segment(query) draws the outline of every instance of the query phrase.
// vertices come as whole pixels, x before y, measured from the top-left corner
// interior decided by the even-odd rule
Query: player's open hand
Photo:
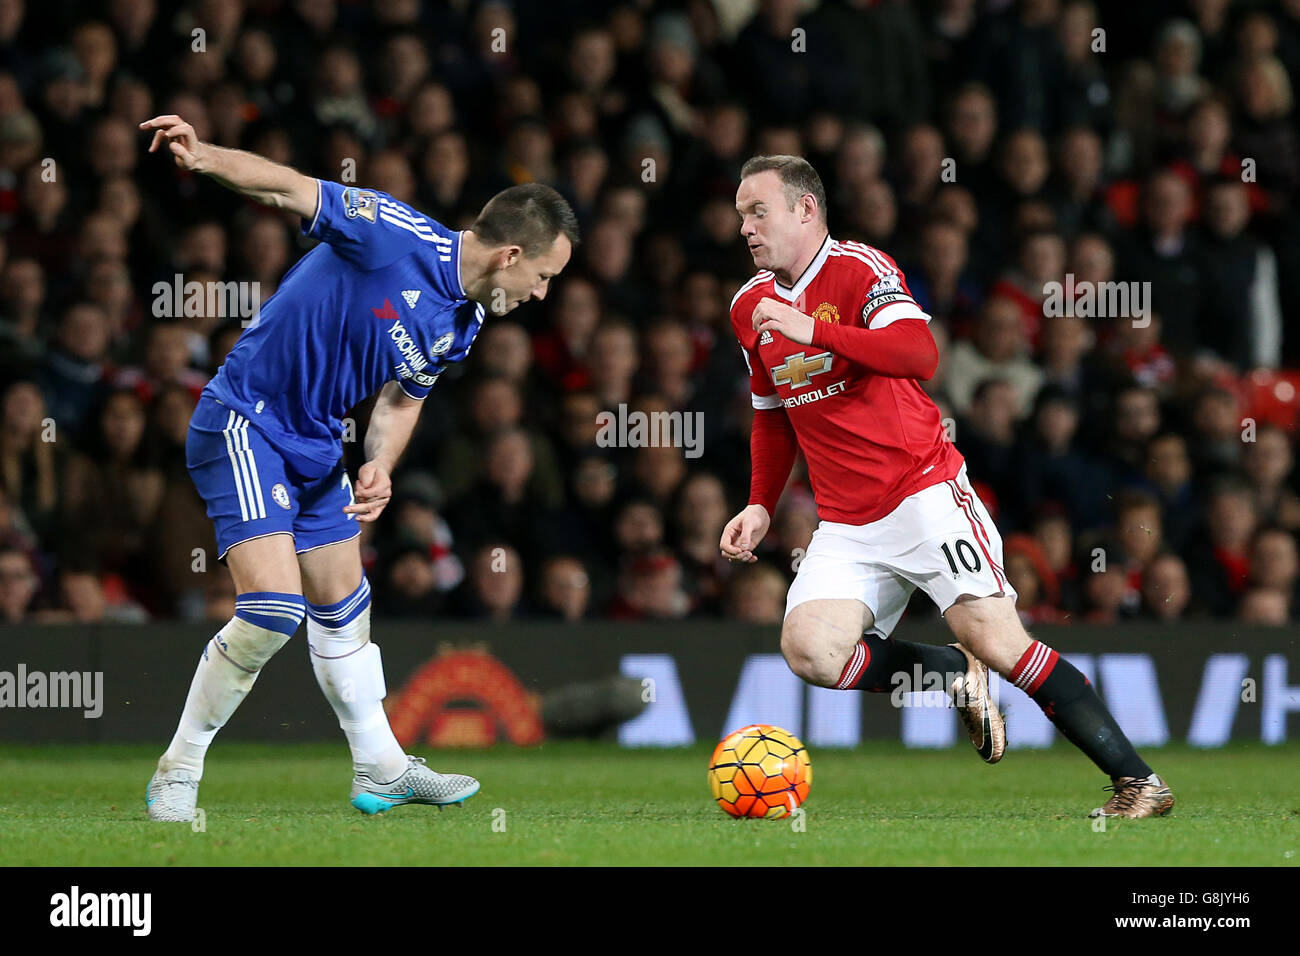
[[[165,143],[173,156],[177,165],[188,170],[201,171],[201,157],[203,145],[199,140],[192,126],[176,115],[166,115],[153,118],[140,124],[139,129],[152,129],[156,131],[147,152],[153,153]]]
[[[763,505],[753,504],[748,506],[732,519],[725,527],[721,536],[720,547],[722,554],[733,562],[754,563],[757,559],[752,551],[764,537],[770,525],[770,517]]]
[[[391,478],[386,469],[372,461],[361,465],[354,488],[355,503],[343,509],[345,513],[354,515],[359,522],[370,522],[377,519],[390,499],[392,491]]]
[[[788,305],[770,297],[765,297],[756,306],[752,315],[752,326],[755,331],[767,330],[781,334],[791,341],[804,345],[811,345],[815,320]]]

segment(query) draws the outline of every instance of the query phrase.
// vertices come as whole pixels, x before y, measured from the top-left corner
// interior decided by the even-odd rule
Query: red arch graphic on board
[[[422,665],[388,703],[387,709],[393,732],[404,748],[422,740],[434,746],[489,746],[502,737],[513,744],[525,746],[539,744],[544,738],[538,696],[529,692],[507,667],[484,649],[463,649],[442,652]]]

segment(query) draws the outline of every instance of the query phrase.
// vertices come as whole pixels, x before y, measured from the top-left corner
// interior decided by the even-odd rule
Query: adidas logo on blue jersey
[[[414,309],[421,293],[420,290],[406,290],[401,293],[409,308]]]

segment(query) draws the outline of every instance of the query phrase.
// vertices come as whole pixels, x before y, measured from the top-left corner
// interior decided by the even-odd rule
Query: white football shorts
[[[787,595],[786,615],[803,602],[822,599],[859,599],[872,611],[876,621],[868,633],[887,638],[900,619],[915,588],[923,589],[943,613],[962,595],[1016,597],[1003,568],[1002,540],[994,523],[970,485],[964,464],[955,479],[939,482],[906,498],[887,516],[864,526],[822,521],[815,532]]]

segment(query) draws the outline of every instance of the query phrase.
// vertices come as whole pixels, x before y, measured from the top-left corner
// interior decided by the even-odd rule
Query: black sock
[[[942,675],[945,689],[951,681],[951,675],[963,675],[966,670],[966,657],[955,647],[921,644],[889,638],[885,640],[870,637],[859,641],[839,680],[835,685],[836,689],[855,689],[870,692],[892,692],[897,685],[895,674],[905,674],[910,689],[917,691],[932,689],[926,682],[934,679],[931,675]]]
[[[1025,653],[1010,674],[1010,680],[1029,695],[1064,736],[1113,779],[1120,777],[1146,778],[1153,772],[1137,753],[1086,677],[1075,667],[1041,642],[1035,641]]]

